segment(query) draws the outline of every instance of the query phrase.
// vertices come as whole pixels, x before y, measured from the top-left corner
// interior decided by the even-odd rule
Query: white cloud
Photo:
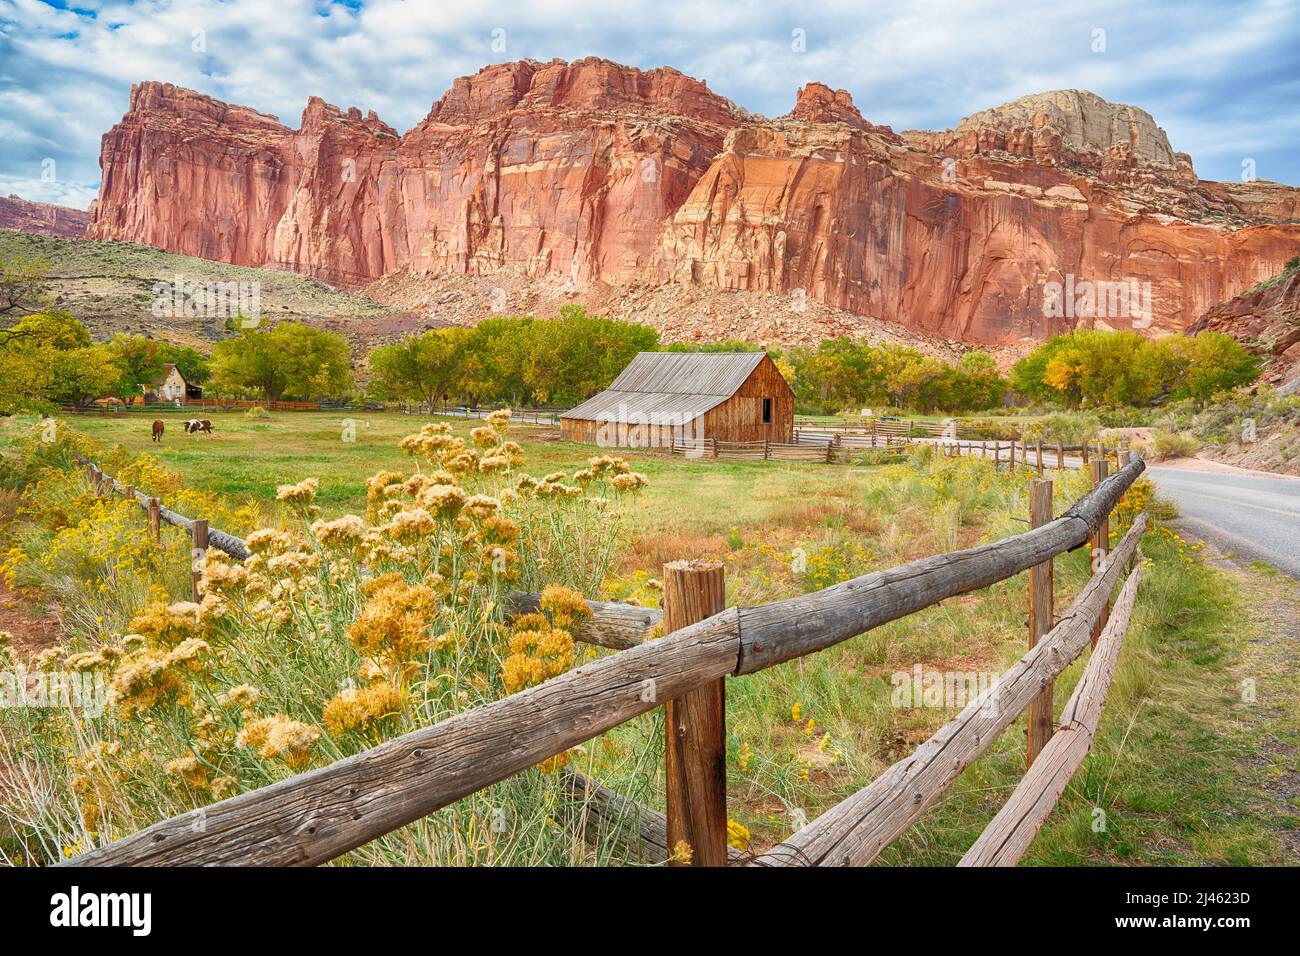
[[[308,96],[373,110],[401,131],[419,122],[456,77],[506,59],[602,56],[644,68],[667,64],[706,80],[713,89],[758,112],[776,116],[790,109],[797,87],[813,79],[850,90],[866,118],[901,128],[948,128],[970,112],[1049,88],[1080,87],[1145,108],[1168,130],[1175,148],[1192,153],[1203,176],[1235,177],[1243,149],[1267,156],[1272,178],[1300,183],[1300,157],[1294,147],[1300,120],[1300,85],[1294,55],[1300,31],[1294,0],[1241,0],[1228,6],[1207,0],[1165,5],[1073,0],[1042,7],[1004,0],[891,0],[870,5],[842,0],[820,5],[704,4],[696,0],[557,0],[463,3],[440,0],[375,0],[357,8],[324,0],[77,0],[81,15],[34,0],[0,0],[0,178],[85,203],[97,184],[99,138],[126,110],[130,85],[146,78],[167,81],[276,115],[295,128]],[[58,163],[57,185],[40,176],[47,157]],[[792,50],[791,31],[804,30],[806,51]],[[1092,51],[1095,29],[1105,30],[1106,51]],[[492,49],[493,30],[504,30],[505,51]]]

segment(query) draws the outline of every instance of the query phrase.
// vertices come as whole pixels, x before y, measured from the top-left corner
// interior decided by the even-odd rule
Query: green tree
[[[420,402],[428,409],[460,392],[462,364],[466,345],[474,332],[468,328],[453,327],[429,330],[419,335],[411,335],[396,343],[372,349],[368,356],[372,391],[381,398]]]
[[[1260,374],[1259,361],[1229,335],[1212,332],[1203,332],[1193,337],[1173,336],[1160,340],[1157,344],[1168,347],[1172,353],[1171,365],[1174,369],[1172,397],[1176,399],[1189,398],[1204,402],[1218,394],[1254,382]]]
[[[67,312],[42,312],[24,316],[16,323],[0,331],[0,410],[10,413],[27,408],[47,409],[53,403],[79,403],[113,393],[122,373],[112,352],[106,345],[92,343],[86,328]]]
[[[218,343],[214,349],[212,361],[212,385],[218,392],[228,394],[247,392],[259,393],[268,401],[290,398],[309,400],[341,395],[350,389],[352,380],[350,348],[342,336],[295,322],[282,322],[268,329],[246,329],[239,336]]]
[[[156,381],[160,375],[164,363],[160,355],[157,341],[141,335],[116,334],[109,342],[109,347],[121,372],[115,393],[124,399],[132,399],[142,393],[142,388]]]

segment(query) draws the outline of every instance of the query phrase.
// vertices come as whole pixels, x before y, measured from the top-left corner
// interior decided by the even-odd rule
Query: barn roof
[[[621,420],[627,412],[650,416],[674,416],[684,420],[703,414],[733,396],[767,355],[762,351],[741,353],[705,353],[643,352],[638,354],[608,388],[567,412],[562,413],[561,418],[591,420]]]

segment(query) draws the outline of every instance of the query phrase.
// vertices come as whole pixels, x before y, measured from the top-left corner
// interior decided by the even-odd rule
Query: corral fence
[[[881,438],[878,443],[854,440],[856,436],[838,436],[828,439],[818,439],[796,434],[796,441],[787,443],[762,440],[750,441],[726,441],[710,438],[678,438],[673,441],[672,452],[694,458],[805,461],[832,463],[853,463],[869,456],[872,462],[878,463],[888,460],[903,460],[906,455],[907,441]]]
[[[1108,525],[1112,511],[1146,466],[1139,457],[1121,453],[1119,471],[1108,477],[1106,457],[1092,461],[1093,490],[1053,519],[1051,480],[1031,479],[1028,531],[990,544],[933,556],[855,578],[813,593],[751,607],[726,607],[721,563],[685,560],[665,565],[663,610],[589,601],[592,616],[577,629],[577,639],[617,651],[511,696],[404,735],[337,762],[169,819],[67,861],[72,865],[310,865],[324,863],[661,706],[665,709],[666,815],[641,805],[587,778],[570,773],[567,787],[586,825],[614,832],[643,859],[700,865],[820,866],[869,864],[922,816],[1022,712],[1028,711],[1027,774],[961,862],[965,865],[1015,865],[1090,749],[1136,596],[1141,568],[1131,569],[1148,518],[1140,513],[1111,552]],[[1027,570],[1029,574],[1028,650],[1000,679],[909,755],[862,789],[760,855],[738,855],[727,847],[725,708],[726,682],[835,645],[852,637]],[[1053,607],[1053,560],[1068,551],[1091,546],[1094,572],[1074,601],[1058,615]],[[1094,650],[1058,723],[1053,712],[1053,683],[1091,642]],[[97,492],[143,498],[82,459]],[[202,525],[204,543],[240,558],[243,542]],[[505,602],[509,616],[537,609],[539,595],[511,591]],[[169,512],[172,524],[200,523]]]
[[[1076,445],[1052,444],[1019,440],[970,440],[842,433],[827,434],[796,429],[793,442],[751,441],[725,441],[714,438],[675,438],[671,451],[692,458],[806,461],[833,463],[858,463],[865,460],[874,463],[905,458],[907,449],[918,446],[930,446],[946,457],[973,456],[991,458],[997,468],[1034,467],[1041,478],[1047,468],[1089,467],[1091,461],[1128,453],[1125,441],[1108,446],[1102,442],[1087,442]]]
[[[468,405],[437,405],[431,407],[423,404],[371,402],[353,403],[335,402],[277,401],[203,398],[191,399],[180,405],[167,402],[128,404],[123,403],[82,405],[66,403],[60,406],[62,412],[68,414],[115,416],[168,416],[193,417],[196,412],[211,411],[225,412],[244,411],[257,407],[276,412],[333,412],[363,414],[367,412],[398,412],[409,415],[429,415],[475,419],[484,419],[503,406],[483,407]],[[562,409],[531,408],[512,408],[511,420],[513,424],[557,426]]]
[[[849,417],[827,417],[795,416],[794,423],[796,430],[811,433],[821,432],[871,435],[879,437],[936,437],[969,438],[978,437],[971,426],[957,419],[950,419],[940,422],[918,419],[906,419],[886,416],[857,418]]]

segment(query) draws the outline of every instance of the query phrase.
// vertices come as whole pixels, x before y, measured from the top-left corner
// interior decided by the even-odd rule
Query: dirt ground
[[[21,594],[10,589],[0,579],[0,632],[7,632],[12,635],[11,642],[21,656],[28,657],[53,644],[62,630],[57,613],[41,609]]]

